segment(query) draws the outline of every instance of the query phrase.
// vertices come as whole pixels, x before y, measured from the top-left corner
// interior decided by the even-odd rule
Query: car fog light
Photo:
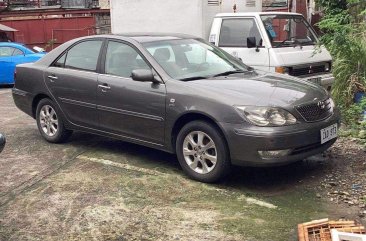
[[[288,149],[284,150],[280,150],[264,151],[258,151],[259,155],[263,158],[276,158],[286,156],[290,153],[291,149]]]

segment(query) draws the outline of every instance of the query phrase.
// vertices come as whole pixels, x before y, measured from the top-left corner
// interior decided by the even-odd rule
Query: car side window
[[[250,18],[239,18],[235,19],[224,19],[222,23],[219,41],[219,47],[247,47],[247,37],[256,37],[257,46],[262,46],[262,39],[261,35],[259,31],[255,20]]]
[[[56,60],[52,66],[55,67],[63,68],[65,63],[66,55],[66,53],[65,53],[60,57],[59,57],[57,61]]]
[[[105,65],[105,73],[122,77],[130,78],[133,70],[140,69],[151,69],[139,53],[132,47],[126,44],[119,42],[109,41],[107,49]]]
[[[12,56],[17,56],[24,55],[24,52],[22,50],[15,48],[13,52]]]
[[[66,68],[82,70],[91,71],[96,71],[100,50],[103,42],[102,40],[91,40],[87,41],[84,41],[73,46],[67,53],[64,67]]]
[[[13,52],[14,52],[15,48],[11,47],[0,47],[0,57],[8,57],[12,56]]]

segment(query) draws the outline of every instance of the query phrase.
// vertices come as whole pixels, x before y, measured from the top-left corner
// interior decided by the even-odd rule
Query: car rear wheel
[[[178,159],[183,170],[192,178],[196,180],[209,183],[218,181],[226,175],[230,168],[230,162],[229,153],[223,135],[212,125],[202,121],[195,121],[187,124],[182,128],[178,135],[176,145],[176,150]]]
[[[38,128],[42,136],[49,142],[55,143],[59,143],[63,142],[69,138],[72,133],[72,131],[66,129],[63,121],[60,112],[54,103],[49,99],[42,99],[39,103],[37,107],[37,114],[36,119]]]

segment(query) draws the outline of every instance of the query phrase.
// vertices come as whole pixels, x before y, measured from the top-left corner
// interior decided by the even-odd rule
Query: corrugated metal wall
[[[76,17],[44,18],[36,19],[28,19],[6,20],[0,21],[0,23],[19,30],[20,31],[14,33],[14,41],[24,43],[29,47],[36,46],[44,47],[48,44],[47,48],[48,50],[74,38],[95,34],[95,28],[96,22],[94,16],[82,17]]]

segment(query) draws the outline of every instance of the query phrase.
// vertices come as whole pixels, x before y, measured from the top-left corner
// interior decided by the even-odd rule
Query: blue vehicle
[[[40,53],[36,53],[30,49],[19,43],[1,42],[0,45],[0,85],[5,85],[14,84],[14,76],[15,66],[19,64],[26,63],[34,62],[38,60],[46,54],[45,52]]]

